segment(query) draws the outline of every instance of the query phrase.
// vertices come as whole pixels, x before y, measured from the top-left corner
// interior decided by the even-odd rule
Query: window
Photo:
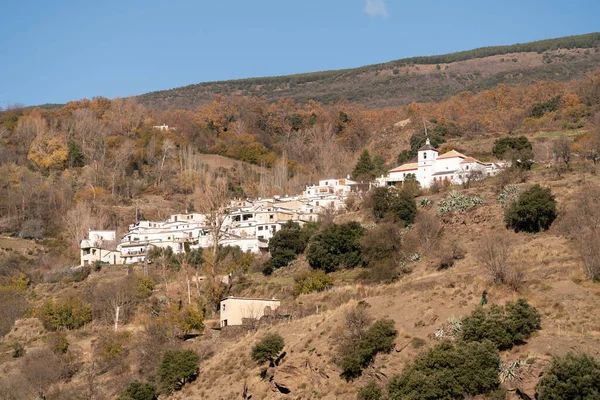
[[[262,231],[263,229],[262,225],[261,227],[260,225],[258,228],[259,231]]]
[[[271,213],[269,216],[269,219],[273,219],[274,217],[273,213],[272,215]]]
[[[222,311],[225,311],[226,307],[226,306],[224,303],[222,306]]]
[[[469,166],[467,164],[466,169],[467,170],[469,170]]]
[[[423,153],[423,159],[426,159],[427,157],[426,158],[427,154],[428,153]]]

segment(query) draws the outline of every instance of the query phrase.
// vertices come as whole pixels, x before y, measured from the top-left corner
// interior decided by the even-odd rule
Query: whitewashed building
[[[482,162],[453,150],[439,156],[438,150],[431,145],[428,138],[426,144],[418,150],[418,158],[417,162],[404,164],[388,171],[387,175],[377,179],[378,186],[392,186],[404,182],[407,178],[411,177],[415,178],[423,188],[428,188],[435,182],[455,184],[459,184],[463,183],[476,175],[481,178],[495,175],[502,170],[504,164],[498,163],[486,163]]]
[[[276,311],[280,306],[280,300],[274,299],[238,298],[240,297],[227,297],[220,302],[220,327],[239,325],[243,325],[245,320],[254,321],[260,320],[264,316],[271,312]]]
[[[97,262],[112,264],[121,264],[122,262],[119,251],[117,250],[116,231],[110,230],[90,230],[88,233],[88,239],[83,239],[80,243],[80,266],[91,265]]]

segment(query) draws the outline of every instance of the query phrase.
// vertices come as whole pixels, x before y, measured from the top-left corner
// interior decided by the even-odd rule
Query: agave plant
[[[457,212],[461,213],[465,213],[469,209],[476,206],[484,205],[485,203],[481,197],[477,196],[467,196],[466,194],[455,191],[452,191],[438,201],[437,214],[455,213]]]
[[[444,327],[440,327],[442,328],[438,328],[435,333],[435,337],[437,340],[441,340],[445,338],[446,336],[446,332]]]
[[[521,374],[520,367],[524,364],[521,360],[517,359],[517,360],[510,363],[506,363],[503,361],[500,362],[499,370],[499,374],[500,380],[503,383],[511,381],[521,381]]]
[[[432,207],[433,203],[433,201],[427,197],[423,197],[419,200],[419,204],[422,208],[426,209],[430,209]]]
[[[510,184],[505,186],[497,197],[498,202],[505,208],[509,207],[510,205],[518,200],[520,194],[520,190],[518,186],[514,184]]]
[[[462,330],[462,320],[458,320],[454,318],[449,318],[448,320],[448,324],[454,336],[458,336]]]

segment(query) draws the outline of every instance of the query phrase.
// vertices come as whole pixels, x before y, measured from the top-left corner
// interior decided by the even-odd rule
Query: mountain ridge
[[[410,57],[361,67],[286,75],[198,83],[166,90],[159,90],[136,96],[141,103],[153,108],[167,108],[172,107],[193,108],[211,101],[215,95],[235,95],[261,97],[273,102],[282,97],[291,98],[302,104],[312,99],[325,103],[340,101],[350,101],[364,104],[369,107],[394,106],[416,101],[437,101],[461,91],[476,91],[488,89],[500,83],[514,84],[542,79],[567,80],[577,78],[600,65],[600,32],[501,46],[491,46],[439,55]]]

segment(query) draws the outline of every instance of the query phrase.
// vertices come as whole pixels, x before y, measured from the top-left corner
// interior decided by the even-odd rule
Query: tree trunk
[[[117,305],[115,308],[115,316],[114,325],[115,333],[118,329],[119,316],[120,310],[120,305]]]

